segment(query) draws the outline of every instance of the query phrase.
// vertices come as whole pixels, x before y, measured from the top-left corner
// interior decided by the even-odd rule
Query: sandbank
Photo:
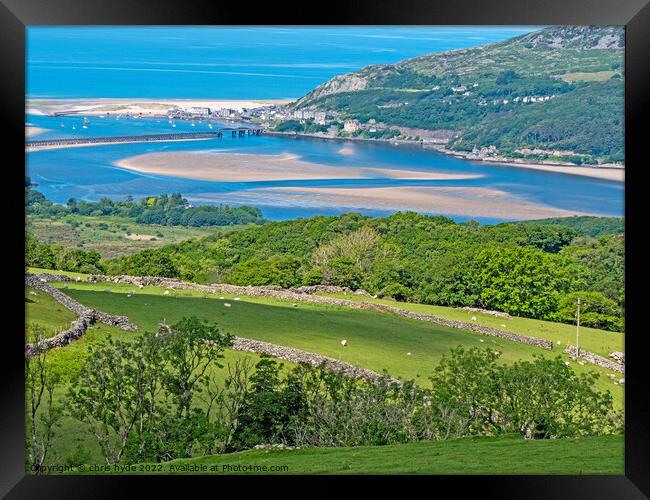
[[[263,155],[192,152],[168,152],[164,153],[150,153],[123,159],[114,164],[119,167],[143,173],[222,182],[241,182],[293,180],[380,178],[427,180],[459,180],[482,177],[477,175],[452,174],[412,170],[402,170],[371,167],[333,166],[303,161],[295,154]]]
[[[240,193],[255,197],[258,201],[263,198],[282,198],[303,203],[307,201],[316,205],[387,210],[409,210],[469,217],[477,217],[526,220],[575,215],[588,215],[585,213],[566,210],[528,202],[500,190],[472,187],[450,187],[394,186],[396,187],[364,188],[293,187],[263,188]]]

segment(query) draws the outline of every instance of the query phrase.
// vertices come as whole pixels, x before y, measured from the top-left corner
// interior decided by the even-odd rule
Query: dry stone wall
[[[164,287],[170,289],[189,289],[201,291],[208,293],[225,293],[237,295],[263,296],[286,300],[328,304],[389,313],[412,319],[430,322],[453,328],[471,331],[481,334],[505,339],[548,350],[554,350],[553,342],[546,340],[471,323],[458,321],[425,314],[419,314],[390,305],[320,296],[315,293],[326,293],[353,292],[348,288],[319,285],[287,289],[275,286],[241,286],[226,284],[202,285],[180,281],[176,279],[157,277],[138,277],[122,275],[115,276],[93,275],[86,280],[90,282],[102,282],[127,283],[135,285]],[[624,372],[624,365],[587,351],[581,350],[581,357],[587,361],[615,371]],[[62,281],[61,276],[55,275],[39,275],[46,281]],[[63,281],[74,281],[74,279],[64,277]]]
[[[238,337],[234,338],[232,347],[233,349],[251,352],[268,354],[277,358],[296,363],[307,363],[313,366],[319,366],[323,365],[326,369],[343,374],[352,378],[371,381],[376,381],[380,379],[381,375],[371,370],[357,367],[348,363],[333,358],[289,347],[281,346],[265,342]],[[400,383],[398,379],[390,378],[392,382]]]
[[[574,358],[581,358],[588,362],[595,364],[604,368],[622,373],[625,373],[625,366],[622,364],[591,352],[580,349],[579,356],[577,347],[572,345],[568,345],[563,352]]]
[[[202,285],[180,281],[175,279],[158,277],[138,277],[123,275],[113,276],[93,275],[88,278],[88,282],[101,282],[126,283],[138,286],[157,286],[172,289],[192,289],[209,293],[220,293],[239,294],[253,296],[266,296],[286,300],[303,301],[343,306],[390,313],[412,319],[431,322],[453,328],[461,329],[522,343],[549,350],[553,350],[553,342],[533,337],[526,336],[480,325],[411,312],[397,307],[369,302],[358,301],[313,295],[319,292],[350,292],[347,288],[323,286],[302,287],[295,289],[284,289],[274,286],[241,286],[225,284]]]
[[[60,275],[36,275],[26,274],[25,281],[26,285],[48,294],[67,308],[79,315],[78,319],[72,322],[71,328],[50,338],[43,339],[36,344],[26,344],[26,355],[30,356],[42,351],[66,345],[84,335],[88,328],[98,321],[114,326],[126,331],[137,331],[137,326],[131,323],[127,317],[111,315],[88,307],[78,302],[47,283],[47,281],[74,281],[66,276],[62,280]]]

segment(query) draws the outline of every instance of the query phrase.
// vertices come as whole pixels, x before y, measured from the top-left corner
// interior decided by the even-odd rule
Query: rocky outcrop
[[[570,357],[574,359],[580,358],[586,361],[597,365],[607,369],[621,373],[625,372],[624,364],[619,363],[591,352],[580,349],[579,354],[577,347],[572,345],[568,345],[564,350],[564,353],[569,354]]]
[[[296,363],[307,363],[315,367],[323,365],[326,369],[357,379],[372,381],[378,381],[382,376],[376,372],[364,368],[360,368],[345,362],[325,356],[293,348],[245,338],[234,337],[232,348],[238,350],[259,353],[263,353],[277,358]],[[392,382],[400,383],[398,379],[390,378]]]

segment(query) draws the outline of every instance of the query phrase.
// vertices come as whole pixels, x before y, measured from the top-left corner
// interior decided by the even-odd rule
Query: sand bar
[[[256,198],[258,202],[264,198],[271,200],[275,198],[293,199],[301,203],[309,201],[315,205],[354,208],[369,208],[383,210],[409,210],[469,217],[481,217],[525,220],[574,215],[587,215],[586,213],[570,211],[533,203],[518,198],[500,190],[471,187],[396,187],[374,188],[333,188],[291,187],[263,188],[240,193]]]
[[[48,131],[48,129],[41,128],[33,126],[26,126],[25,129],[25,135],[26,137],[30,137],[38,135]]]
[[[114,164],[119,167],[143,173],[222,182],[244,182],[290,180],[341,179],[375,178],[380,177],[396,179],[427,180],[459,180],[482,177],[478,175],[448,174],[447,173],[379,168],[374,167],[332,166],[309,162],[300,159],[297,155],[285,153],[280,155],[263,155],[192,152],[168,152],[164,153],[150,153],[136,156],[121,160]]]
[[[113,115],[124,114],[163,115],[170,109],[197,107],[208,107],[213,110],[228,109],[235,109],[240,111],[244,108],[251,109],[272,104],[286,104],[292,100],[235,100],[213,99],[159,99],[137,98],[90,98],[86,99],[41,99],[28,101],[26,114],[43,115],[57,113],[94,116],[109,113]]]

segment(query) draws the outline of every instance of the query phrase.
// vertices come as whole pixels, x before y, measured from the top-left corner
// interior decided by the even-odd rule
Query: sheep
[[[411,356],[413,354],[411,352],[407,352],[407,356]]]
[[[168,295],[170,294],[169,290],[165,290],[164,294],[162,295]]]
[[[344,347],[348,346],[347,345],[347,340],[343,339],[341,342],[341,345]]]
[[[238,301],[241,299],[238,297],[236,297],[232,300]]]
[[[230,308],[231,306],[231,304],[229,303],[224,303],[224,305],[223,303],[224,307]]]
[[[471,319],[472,321],[476,321],[477,320],[476,316],[472,316]]]

